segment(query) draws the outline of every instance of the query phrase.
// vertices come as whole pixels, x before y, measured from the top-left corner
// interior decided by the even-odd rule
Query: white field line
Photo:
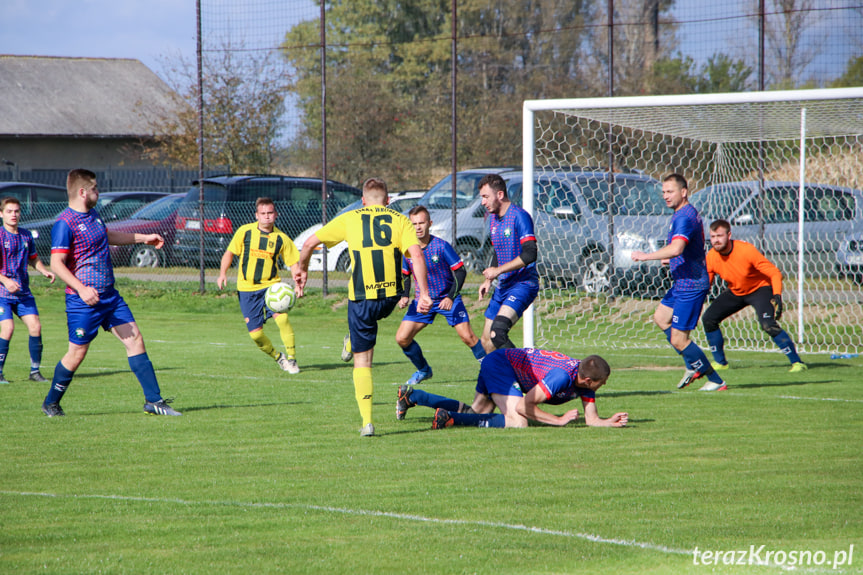
[[[347,515],[382,517],[417,522],[447,525],[475,526],[526,532],[586,540],[592,542],[657,551],[664,553],[682,555],[693,555],[691,550],[677,549],[655,544],[636,541],[607,538],[596,535],[497,522],[438,518],[381,511],[343,508],[303,504],[277,503],[263,503],[228,501],[193,501],[178,499],[159,498],[113,495],[64,495],[49,493],[0,490],[0,494],[30,497],[37,497],[108,500],[171,504],[189,506],[197,505],[273,509],[300,509]]]

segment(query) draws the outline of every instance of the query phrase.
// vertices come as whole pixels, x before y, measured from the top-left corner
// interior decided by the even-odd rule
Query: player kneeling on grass
[[[227,284],[227,272],[236,254],[239,260],[237,284],[239,302],[249,335],[259,349],[273,359],[283,371],[293,374],[300,372],[296,358],[294,331],[286,313],[273,313],[264,303],[267,288],[281,281],[278,272],[278,260],[280,256],[285,266],[295,271],[299,270],[299,253],[293,241],[274,225],[277,215],[273,199],[262,197],[256,199],[255,212],[256,221],[238,228],[221,259],[219,275],[216,282],[221,291]],[[277,351],[263,329],[264,324],[271,316],[275,319],[286,354]]]
[[[459,401],[435,395],[404,385],[398,388],[397,419],[403,419],[407,409],[416,405],[436,408],[432,428],[440,429],[454,425],[481,427],[527,427],[530,420],[550,425],[563,426],[578,419],[578,409],[569,410],[559,417],[539,409],[541,403],[560,405],[580,396],[583,405],[586,425],[593,426],[624,427],[628,422],[628,413],[622,412],[605,419],[599,417],[595,403],[595,391],[607,382],[611,368],[603,358],[592,355],[580,361],[558,352],[531,348],[507,348],[494,351],[485,357],[481,364],[473,404],[469,407]],[[496,407],[501,413],[493,413]]]

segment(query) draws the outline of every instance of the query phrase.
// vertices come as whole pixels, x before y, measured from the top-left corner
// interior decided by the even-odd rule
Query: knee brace
[[[513,348],[514,344],[508,339],[508,333],[514,323],[508,318],[501,315],[496,316],[491,325],[491,341],[496,349],[507,348]]]
[[[778,323],[773,320],[761,322],[761,328],[772,338],[773,338],[780,334],[782,330]]]

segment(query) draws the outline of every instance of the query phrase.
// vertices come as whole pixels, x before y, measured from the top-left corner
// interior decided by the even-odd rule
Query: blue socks
[[[410,401],[418,405],[434,408],[441,408],[454,414],[459,411],[460,401],[429,393],[421,389],[415,388],[410,396]]]
[[[727,360],[724,351],[724,339],[720,330],[705,332],[706,338],[710,347],[710,349],[715,361],[721,364],[726,364]]]
[[[152,364],[149,359],[146,352],[135,356],[128,357],[128,362],[131,369],[137,378],[143,390],[147,402],[158,402],[161,398],[160,390]]]
[[[450,416],[453,420],[453,425],[463,426],[482,427],[501,428],[505,428],[505,416],[499,413],[477,414],[473,413],[469,414],[465,413],[450,412]]]
[[[406,347],[402,349],[404,353],[419,371],[428,371],[429,366],[423,355],[421,348],[418,343],[414,340]]]
[[[0,338],[0,374],[2,372],[8,352],[10,343],[10,340]]]
[[[41,336],[29,336],[28,346],[31,360],[31,371],[36,371],[40,369],[43,349],[42,338]]]
[[[789,335],[783,330],[778,334],[772,338],[774,342],[787,357],[792,364],[797,363],[802,361],[798,354],[797,354],[795,346]]]
[[[75,373],[70,371],[63,366],[62,362],[58,362],[55,369],[50,390],[43,403],[46,404],[59,403],[67,389]]]
[[[481,360],[486,354],[485,350],[482,345],[481,341],[478,341],[475,345],[470,348],[474,356],[477,360]]]
[[[725,383],[722,379],[710,364],[706,356],[699,346],[695,342],[691,342],[683,351],[682,354],[688,368],[693,369],[705,375],[709,381],[716,383]]]

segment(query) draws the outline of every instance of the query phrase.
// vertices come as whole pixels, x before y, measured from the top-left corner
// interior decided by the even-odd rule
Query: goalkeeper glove
[[[773,296],[773,300],[775,311],[775,319],[776,321],[780,320],[783,312],[783,303],[781,294],[776,294]]]

